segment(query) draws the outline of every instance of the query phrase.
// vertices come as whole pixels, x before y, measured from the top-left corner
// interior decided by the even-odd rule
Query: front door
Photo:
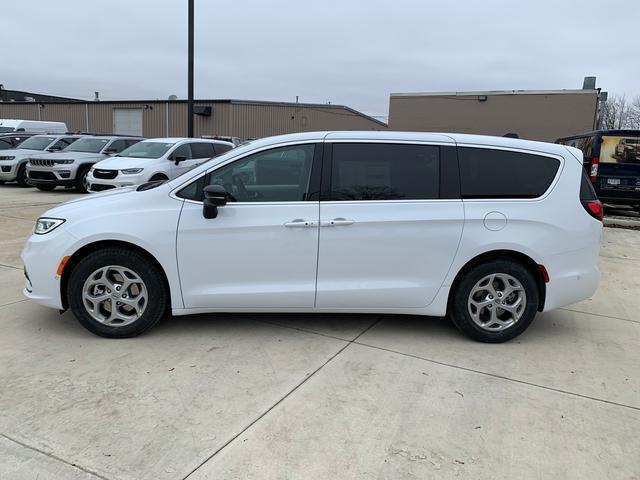
[[[309,200],[317,175],[312,173],[314,157],[321,154],[321,147],[311,143],[269,149],[249,155],[218,167],[183,189],[178,195],[186,199],[179,221],[177,241],[177,258],[185,308],[257,308],[311,308],[314,304],[318,243],[319,202]],[[229,202],[218,209],[217,219],[207,219],[202,214],[201,193],[204,185],[221,184],[229,194]]]
[[[452,195],[441,195],[440,153],[443,148],[455,153],[454,146],[442,147],[435,145],[376,143],[327,143],[325,148],[333,153],[323,175],[330,183],[327,194],[320,207],[320,246],[319,250],[316,307],[321,308],[345,308],[372,309],[425,307],[434,299],[451,265],[461,237],[464,217],[462,203],[459,198],[443,199]]]

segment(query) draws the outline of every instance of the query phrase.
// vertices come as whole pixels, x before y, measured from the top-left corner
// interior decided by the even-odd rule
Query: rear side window
[[[331,191],[328,199],[338,201],[361,200],[398,200],[437,199],[439,195],[439,147],[427,145],[360,143],[335,143],[332,148]]]
[[[191,149],[193,157],[197,159],[208,158],[215,156],[215,151],[214,153],[213,145],[209,143],[191,143]]]
[[[462,147],[458,150],[460,166],[461,192],[462,197],[467,199],[480,198],[535,198],[540,196],[548,189],[556,175],[560,165],[559,160],[545,156],[510,151],[479,148]]]
[[[220,155],[232,149],[233,147],[229,145],[218,143],[217,144],[213,144],[213,146],[215,150],[215,155]]]

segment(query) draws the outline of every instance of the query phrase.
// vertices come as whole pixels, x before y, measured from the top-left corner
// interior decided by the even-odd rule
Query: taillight
[[[599,164],[600,160],[599,157],[595,157],[591,160],[590,167],[590,174],[589,174],[591,182],[595,182],[597,180]]]
[[[585,209],[588,213],[599,221],[603,221],[604,211],[602,202],[598,200],[591,200],[587,201],[583,201],[582,203]]]

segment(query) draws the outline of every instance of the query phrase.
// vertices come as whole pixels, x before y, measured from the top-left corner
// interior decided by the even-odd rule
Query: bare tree
[[[636,129],[640,128],[640,96],[636,97],[633,102],[628,102],[625,95],[620,96],[609,96],[608,100],[602,103],[600,111],[602,129]]]

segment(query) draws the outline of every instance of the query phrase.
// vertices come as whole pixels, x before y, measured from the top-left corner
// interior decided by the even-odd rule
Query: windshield
[[[109,143],[111,139],[93,138],[88,137],[79,139],[68,147],[63,150],[66,152],[79,152],[98,153]]]
[[[0,138],[0,150],[11,149],[13,148],[13,146],[10,140],[6,139]]]
[[[29,138],[20,144],[19,148],[23,149],[36,150],[43,150],[47,148],[50,144],[56,140],[56,137],[46,136],[34,136]]]
[[[161,157],[176,143],[152,142],[143,141],[131,146],[121,152],[116,156],[127,157],[146,159],[156,159]]]
[[[0,127],[0,133],[13,132],[14,130],[14,128],[12,127]]]

